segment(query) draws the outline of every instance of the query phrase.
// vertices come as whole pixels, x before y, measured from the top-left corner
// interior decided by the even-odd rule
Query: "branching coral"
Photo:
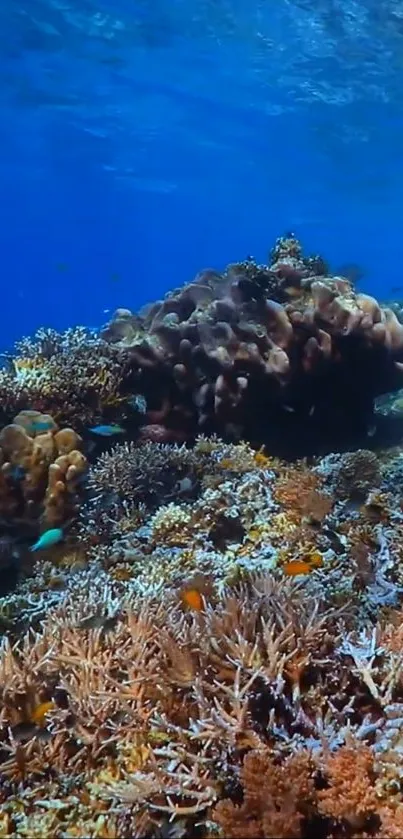
[[[87,330],[79,327],[60,334],[52,330],[39,330],[32,339],[25,339],[17,345],[16,354],[11,357],[8,370],[0,371],[0,392],[2,411],[7,419],[28,405],[41,412],[50,412],[59,424],[71,423],[73,419],[75,426],[94,422],[123,403],[125,397],[119,391],[125,372],[125,360],[120,353]]]
[[[400,766],[397,747],[394,759],[390,711],[382,709],[368,687],[365,669],[345,667],[343,656],[353,654],[354,636],[339,650],[342,613],[320,607],[301,584],[260,575],[243,588],[232,589],[212,608],[188,615],[168,603],[140,599],[130,582],[123,587],[96,569],[80,572],[35,634],[29,633],[13,646],[5,640],[0,653],[0,772],[7,795],[2,812],[3,834],[20,836],[45,828],[48,835],[95,836],[108,825],[109,837],[139,835],[139,824],[162,821],[166,815],[189,823],[190,829],[204,820],[219,823],[225,836],[309,836],[319,824],[322,836],[330,838],[337,827],[347,837],[364,836],[371,823],[374,836],[382,836],[381,824],[391,824],[391,811],[400,810],[400,790],[384,783],[387,762]],[[397,676],[389,697],[396,702],[401,678]],[[385,676],[372,670],[379,686]],[[390,743],[387,754],[381,743]]]
[[[243,791],[243,803],[238,807],[230,801],[221,801],[215,809],[214,815],[226,839],[267,839],[297,839],[302,836],[301,824],[311,809],[315,794],[313,778],[314,766],[308,755],[303,753],[291,756],[278,766],[268,752],[252,751],[246,755],[240,776]]]
[[[115,809],[122,814],[129,799],[134,807],[133,818],[149,802],[157,812],[170,812],[180,816],[202,813],[217,799],[228,761],[236,762],[246,748],[264,742],[259,731],[259,698],[254,685],[259,678],[275,705],[284,654],[290,660],[296,652],[308,654],[316,632],[313,618],[301,613],[295,626],[296,639],[275,620],[259,633],[259,602],[266,622],[275,602],[283,611],[285,621],[288,608],[294,609],[300,601],[296,586],[270,587],[246,596],[238,605],[231,597],[218,609],[193,619],[158,603],[142,603],[136,598],[120,599],[117,587],[104,586],[103,601],[90,594],[81,581],[81,594],[65,597],[36,637],[28,635],[15,649],[5,642],[0,659],[3,747],[0,771],[12,784],[22,781],[39,789],[50,772],[51,798],[68,802],[66,782],[66,759],[72,776],[85,776],[89,815],[100,812],[100,801],[113,799],[121,805]],[[43,724],[49,735],[43,739],[35,722],[25,742],[18,737],[22,724],[38,718],[34,710],[44,702],[49,702]],[[67,829],[74,814],[58,808],[59,825]],[[95,617],[101,621],[97,628],[90,628]],[[22,815],[14,814],[17,826]]]
[[[223,836],[235,839],[249,836],[254,838],[279,837],[290,839],[320,835],[393,837],[395,832],[384,831],[393,824],[393,809],[386,806],[380,809],[374,781],[374,761],[371,749],[357,742],[341,748],[333,755],[325,752],[319,761],[310,756],[308,751],[299,751],[284,760],[276,762],[269,750],[250,752],[245,758],[240,777],[243,789],[243,803],[238,807],[229,800],[221,801],[215,809],[215,816],[222,829]]]
[[[369,490],[379,487],[382,479],[380,462],[376,454],[369,450],[359,449],[353,452],[348,452],[342,455],[331,455],[323,460],[320,467],[316,472],[326,479],[333,492],[340,498],[357,500],[365,500]]]
[[[122,533],[122,521],[126,520],[128,530],[135,534],[135,525],[161,505],[155,520],[149,523],[158,543],[157,526],[170,528],[169,521],[175,515],[175,505],[195,502],[199,498],[210,495],[226,479],[238,480],[249,472],[257,473],[270,461],[245,444],[231,445],[214,438],[210,439],[199,437],[193,448],[149,442],[141,446],[131,443],[119,444],[98,458],[89,473],[88,487],[90,499],[82,511],[83,534],[100,537],[116,532],[116,525],[120,520],[120,533]],[[200,515],[196,509],[194,517],[188,520],[193,526]],[[229,506],[223,503],[217,513]],[[206,525],[207,530],[211,530],[211,520]],[[186,516],[184,510],[182,519],[185,524]]]
[[[93,465],[89,481],[89,496],[81,511],[80,537],[114,574],[134,577],[139,591],[155,594],[166,586],[176,591],[198,572],[220,589],[225,582],[243,578],[252,571],[272,570],[276,574],[312,574],[328,595],[341,599],[354,592],[371,592],[373,607],[395,603],[401,562],[399,544],[392,536],[400,526],[390,495],[380,490],[354,509],[330,493],[328,458],[310,468],[307,463],[288,464],[272,459],[244,444],[225,444],[220,440],[200,437],[193,448],[148,444],[144,447],[124,444],[114,447]],[[367,610],[372,600],[364,597],[361,606]]]
[[[283,466],[279,471],[273,493],[274,499],[294,515],[297,521],[302,519],[309,523],[319,523],[331,512],[334,502],[332,496],[323,491],[324,483],[317,473],[309,469],[302,463],[287,467]]]

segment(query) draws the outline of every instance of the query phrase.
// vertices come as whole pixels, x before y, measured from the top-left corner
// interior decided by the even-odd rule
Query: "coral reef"
[[[78,546],[58,546],[37,563],[15,591],[0,600],[0,622],[6,630],[0,654],[0,774],[3,792],[1,830],[4,836],[43,835],[157,837],[169,829],[183,836],[292,836],[395,836],[403,804],[401,797],[400,719],[403,712],[402,570],[403,488],[393,496],[387,489],[401,456],[377,458],[364,452],[344,454],[345,480],[355,478],[351,463],[369,462],[357,504],[351,508],[351,492],[340,498],[339,469],[333,486],[328,457],[313,463],[284,463],[246,445],[199,437],[194,448],[151,443],[137,447],[121,443],[99,457],[89,472],[89,498],[82,508]],[[110,527],[98,527],[102,499],[106,499]],[[120,499],[108,507],[108,492]]]
[[[165,817],[188,826],[184,835],[194,835],[195,826],[205,824],[202,834],[208,836],[216,823],[225,837],[308,836],[365,836],[393,836],[393,815],[402,810],[400,736],[402,676],[401,613],[397,612],[369,629],[345,628],[342,609],[329,608],[299,582],[252,574],[247,585],[228,589],[213,607],[186,614],[165,600],[139,597],[132,586],[112,579],[94,565],[73,578],[35,634],[30,632],[13,645],[5,639],[0,654],[0,716],[2,797],[1,826],[3,836],[157,836]]]
[[[345,277],[332,277],[320,256],[306,257],[292,234],[276,241],[267,267],[251,259],[231,265],[221,274],[209,270],[136,315],[121,309],[100,337],[79,328],[60,335],[48,329],[20,343],[0,376],[0,753],[0,835],[6,837],[80,837],[157,839],[161,837],[324,839],[395,839],[403,832],[403,452],[401,442],[383,447],[373,429],[373,401],[382,392],[402,386],[403,328],[391,310],[355,290]],[[400,395],[378,399],[380,422],[398,416],[389,407]],[[47,550],[28,551],[38,536],[47,537]]]
[[[304,257],[300,243],[291,235],[277,241],[270,255],[270,265],[259,265],[251,259],[229,265],[222,274],[206,269],[191,282],[135,314],[126,309],[119,309],[99,336],[78,327],[60,335],[51,330],[40,330],[33,339],[24,339],[8,359],[8,370],[0,371],[0,402],[5,421],[27,407],[51,414],[59,424],[72,425],[81,435],[86,425],[122,421],[130,439],[165,443],[189,441],[201,433],[216,433],[228,440],[246,439],[258,445],[265,443],[282,456],[294,456],[360,444],[374,431],[374,399],[403,385],[403,327],[392,308],[382,306],[372,297],[355,291],[349,279],[330,275],[321,256]]]

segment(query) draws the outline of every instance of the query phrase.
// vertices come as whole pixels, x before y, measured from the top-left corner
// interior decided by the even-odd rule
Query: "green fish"
[[[100,425],[93,427],[89,429],[90,432],[100,436],[103,436],[107,437],[120,434],[124,434],[125,430],[121,426],[112,424],[110,425]]]
[[[56,544],[62,540],[63,536],[63,530],[59,528],[54,528],[48,530],[43,533],[35,544],[30,548],[31,552],[48,548]]]

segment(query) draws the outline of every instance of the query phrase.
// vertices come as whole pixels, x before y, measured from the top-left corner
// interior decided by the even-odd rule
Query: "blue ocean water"
[[[334,269],[348,262],[358,263],[364,271],[362,288],[385,299],[401,281],[402,250],[401,217],[403,190],[403,5],[398,0],[137,0],[4,0],[0,8],[1,85],[0,180],[0,251],[2,258],[2,347],[42,325],[64,328],[75,323],[99,326],[117,306],[134,308],[191,278],[203,266],[219,267],[250,254],[263,261],[276,236],[291,230],[301,237],[308,251],[323,252]]]

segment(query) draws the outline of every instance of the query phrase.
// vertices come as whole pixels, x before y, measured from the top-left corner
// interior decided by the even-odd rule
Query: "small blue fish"
[[[26,471],[20,464],[16,465],[11,468],[10,475],[13,480],[17,482],[21,480],[25,477],[26,473]]]
[[[48,530],[43,533],[35,544],[30,548],[31,552],[48,548],[56,544],[62,540],[63,536],[63,530],[59,528],[54,528]]]
[[[100,425],[90,428],[89,431],[97,435],[107,437],[126,433],[120,425],[111,425]]]
[[[35,421],[35,420],[31,423],[30,427],[32,431],[39,432],[45,432],[53,428],[54,426],[53,422],[51,421],[41,420]]]

